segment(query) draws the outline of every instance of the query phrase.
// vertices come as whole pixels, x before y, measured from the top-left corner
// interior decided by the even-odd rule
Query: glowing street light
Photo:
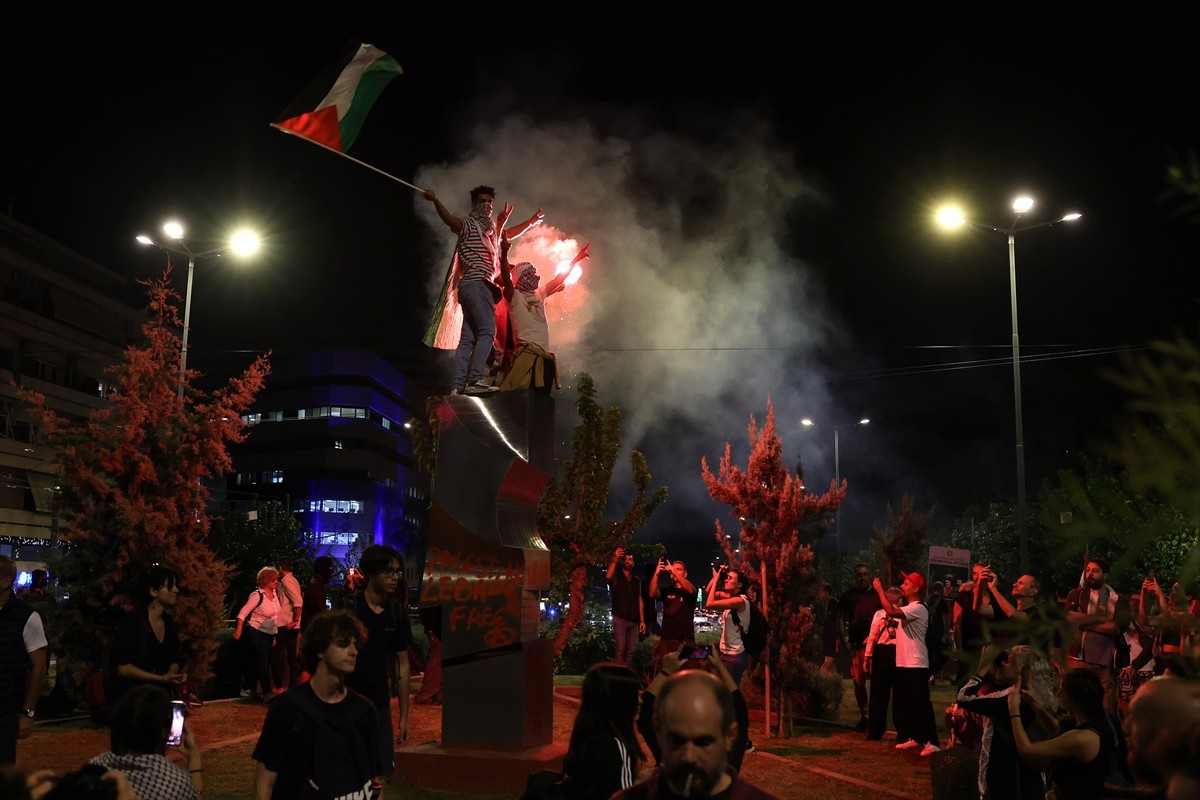
[[[235,232],[227,243],[219,247],[193,252],[184,239],[184,228],[178,221],[169,221],[163,225],[163,232],[173,245],[164,244],[144,234],[135,237],[137,242],[188,257],[188,271],[185,302],[179,376],[178,395],[182,397],[187,360],[190,323],[190,312],[194,267],[197,259],[208,257],[220,257],[227,249],[239,256],[249,256],[259,249],[260,241],[257,235],[251,231],[243,229]]]
[[[832,429],[834,434],[835,466],[835,486],[840,486],[840,468],[839,435],[841,429],[856,427],[869,424],[870,420],[864,417],[857,422],[834,425],[819,424],[808,418],[801,419],[801,424],[807,427],[812,427]],[[835,510],[835,568],[839,582],[841,579],[840,510],[840,504]]]
[[[1029,570],[1026,534],[1026,498],[1021,389],[1015,254],[1015,233],[1077,220],[1083,216],[1077,212],[1071,212],[1049,221],[1025,225],[1020,224],[1023,215],[1031,211],[1035,204],[1033,198],[1023,194],[1014,199],[1011,206],[1014,213],[1012,223],[1005,227],[983,224],[973,221],[958,207],[950,205],[938,209],[935,215],[936,222],[942,227],[949,229],[960,228],[964,225],[1005,234],[1008,242],[1012,336],[1012,356],[1015,411],[1019,547],[1020,567],[1023,572]]]

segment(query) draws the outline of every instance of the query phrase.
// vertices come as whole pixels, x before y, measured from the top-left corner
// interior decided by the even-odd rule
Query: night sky
[[[517,243],[516,258],[546,266],[550,247],[592,243],[582,282],[550,301],[552,344],[567,379],[583,370],[595,376],[602,403],[622,407],[627,445],[641,449],[672,497],[638,538],[662,540],[698,574],[711,554],[713,520],[727,515],[707,498],[698,470],[702,455],[714,466],[728,440],[744,465],[749,415],[762,419],[771,398],[789,465],[801,464],[810,487],[825,488],[834,473],[833,430],[800,426],[806,415],[827,426],[873,420],[840,432],[840,468],[850,487],[841,517],[846,553],[860,545],[907,492],[945,528],[968,503],[1016,499],[1008,257],[1005,236],[971,229],[951,239],[932,227],[932,211],[946,197],[966,203],[978,222],[1007,226],[1011,198],[1022,190],[1038,198],[1028,224],[1079,211],[1083,220],[1019,233],[1016,240],[1027,483],[1031,501],[1041,484],[1106,435],[1123,399],[1099,373],[1120,363],[1117,351],[1197,327],[1197,229],[1159,200],[1170,158],[1198,147],[1193,55],[1169,22],[1007,10],[1017,18],[889,12],[788,22],[765,16],[676,25],[613,12],[569,26],[535,18],[510,28],[503,8],[473,16],[457,6],[433,27],[406,22],[399,11],[379,19],[248,20],[219,12],[158,26],[106,18],[102,37],[77,18],[69,31],[35,24],[1,33],[7,82],[1,196],[5,213],[133,281],[160,275],[166,259],[132,240],[174,214],[185,220],[194,249],[211,243],[235,221],[251,222],[265,234],[266,251],[251,265],[203,260],[196,268],[189,365],[218,376],[270,348],[279,354],[332,346],[363,346],[406,363],[427,352],[419,342],[455,241],[417,192],[268,125],[355,38],[394,55],[405,71],[383,94],[349,154],[407,182],[436,190],[453,213],[465,214],[471,186],[493,184],[519,220],[542,206],[547,224]],[[559,426],[573,422],[570,388],[559,395]]]

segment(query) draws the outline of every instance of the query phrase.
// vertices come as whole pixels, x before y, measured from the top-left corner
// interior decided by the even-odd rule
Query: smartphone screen
[[[177,746],[181,745],[182,741],[185,713],[185,704],[181,701],[172,701],[172,718],[170,731],[166,743],[169,746]]]
[[[680,655],[681,660],[707,660],[711,652],[711,645],[694,645],[683,647]]]

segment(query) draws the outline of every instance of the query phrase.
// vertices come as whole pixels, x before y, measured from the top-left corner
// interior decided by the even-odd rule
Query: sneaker
[[[744,753],[752,753],[756,751],[756,748],[754,744],[751,740],[747,739],[746,745]]]
[[[868,718],[864,714],[860,719],[856,725],[855,725],[853,731],[861,733],[866,732],[868,728]]]
[[[914,749],[921,746],[919,742],[910,739],[895,745],[895,749],[900,750],[907,750]]]
[[[186,704],[191,707],[198,707],[203,705],[203,701],[200,700],[197,695],[193,693],[189,693],[185,698]]]
[[[928,758],[934,753],[938,752],[942,749],[937,745],[933,743],[927,743],[918,755],[923,758]]]
[[[478,396],[491,394],[499,391],[499,387],[486,384],[481,381],[476,381],[465,388],[463,393],[469,396]]]
[[[246,698],[251,696],[251,689],[244,689],[239,692],[239,697]]]

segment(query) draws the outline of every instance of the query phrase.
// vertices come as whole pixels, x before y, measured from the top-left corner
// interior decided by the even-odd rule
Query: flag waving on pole
[[[345,153],[356,139],[367,115],[383,90],[402,70],[398,62],[388,54],[370,44],[352,42],[341,59],[315,82],[273,123],[273,127],[295,134],[340,153]]]

